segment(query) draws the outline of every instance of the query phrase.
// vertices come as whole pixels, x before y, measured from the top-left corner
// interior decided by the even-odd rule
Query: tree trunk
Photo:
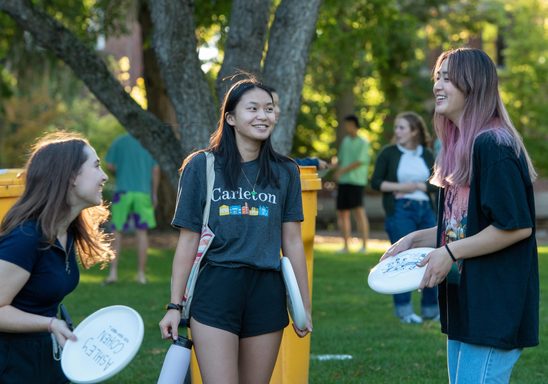
[[[139,9],[139,22],[141,26],[142,39],[143,65],[143,75],[145,83],[148,110],[154,114],[167,125],[165,127],[171,127],[176,135],[180,134],[177,129],[177,121],[175,112],[171,101],[167,95],[165,86],[162,79],[151,42],[153,27],[148,7],[144,2]],[[175,208],[176,200],[176,188],[171,184],[170,178],[162,171],[158,191],[158,205],[155,211],[158,225],[158,229],[169,229]],[[179,164],[183,161],[181,157]]]
[[[273,145],[280,153],[288,154],[291,149],[300,102],[309,49],[315,31],[315,27],[321,0],[283,0],[276,11],[274,22],[270,31],[270,35],[263,73],[264,82],[276,88],[280,96],[280,105],[281,113],[279,121],[272,137]]]
[[[179,143],[172,131],[166,128],[162,122],[152,114],[144,110],[133,100],[109,71],[102,59],[94,52],[82,43],[67,29],[54,19],[43,12],[34,8],[29,0],[1,0],[0,9],[10,15],[22,29],[29,31],[38,42],[49,49],[58,57],[66,63],[91,91],[120,122],[123,126],[147,148],[169,177],[172,184],[177,185],[177,168],[182,155]]]
[[[154,27],[153,38],[153,44],[162,77],[167,88],[167,92],[173,104],[180,127],[182,148],[185,155],[208,144],[210,133],[214,130],[216,123],[216,110],[212,94],[204,74],[201,69],[201,64],[198,57],[193,14],[192,0],[173,1],[169,0],[154,0],[148,2]]]
[[[216,89],[219,102],[222,102],[225,94],[232,82],[227,77],[235,74],[237,70],[242,70],[256,74],[260,73],[264,49],[268,28],[271,0],[234,0],[232,5],[229,28],[229,33],[224,50],[224,57],[222,65],[216,81]]]
[[[336,132],[336,148],[339,148],[342,139],[346,134],[344,126],[344,119],[347,115],[356,113],[355,109],[355,97],[353,89],[353,85],[347,83],[346,87],[339,89],[339,94],[334,96],[336,97],[335,104],[336,115],[338,124]]]

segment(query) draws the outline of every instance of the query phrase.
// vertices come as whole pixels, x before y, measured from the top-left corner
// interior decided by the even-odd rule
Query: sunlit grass
[[[335,253],[342,247],[342,242],[332,242],[317,243],[315,249],[313,295],[314,332],[312,338],[311,352],[313,356],[328,354],[347,354],[352,356],[352,360],[330,361],[310,360],[310,383],[447,383],[445,363],[445,337],[439,332],[439,324],[431,322],[416,326],[401,324],[393,315],[392,296],[377,294],[367,287],[367,273],[389,245],[386,241],[371,241],[366,255],[358,253],[344,254]],[[136,267],[136,253],[124,250],[120,263],[120,280],[117,284],[101,286],[108,270],[101,271],[97,268],[82,272],[81,283],[75,292],[69,296],[65,302],[76,324],[88,315],[105,306],[119,304],[127,305],[140,312],[145,324],[145,335],[140,351],[128,367],[107,383],[156,383],[169,343],[161,340],[158,324],[164,313],[164,307],[169,299],[170,274],[173,250],[151,249],[147,275],[149,282],[146,286],[135,283]],[[548,382],[548,349],[542,343],[540,347],[525,350],[515,369],[512,383],[534,384]],[[545,307],[548,290],[548,246],[541,246],[540,250],[541,282],[541,340],[548,339],[548,312]],[[418,311],[419,293],[414,293],[414,302]],[[350,247],[357,250],[361,244],[355,240]]]

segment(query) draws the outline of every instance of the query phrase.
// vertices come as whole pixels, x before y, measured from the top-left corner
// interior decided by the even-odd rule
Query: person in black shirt
[[[114,255],[105,235],[99,227],[108,217],[108,209],[102,205],[102,188],[108,177],[103,171],[96,153],[86,140],[75,134],[63,133],[51,133],[38,141],[25,167],[25,188],[22,195],[6,214],[0,226],[0,383],[64,383],[68,382],[61,369],[59,359],[54,357],[53,351],[64,345],[67,339],[75,340],[75,336],[64,321],[56,317],[58,307],[63,298],[75,289],[79,281],[79,273],[76,257],[77,253],[81,263],[86,268],[98,262],[108,262]]]
[[[539,325],[539,278],[535,228],[533,184],[536,174],[521,138],[509,118],[499,94],[496,67],[489,57],[480,49],[462,48],[445,52],[438,58],[434,71],[435,81],[433,90],[436,100],[434,123],[436,131],[442,143],[441,151],[436,161],[432,183],[441,186],[437,227],[411,233],[389,249],[382,258],[389,257],[406,249],[423,246],[436,247],[421,263],[428,266],[420,287],[438,287],[442,332],[448,335],[448,370],[450,383],[498,383],[509,382],[512,370],[524,347],[537,346]]]

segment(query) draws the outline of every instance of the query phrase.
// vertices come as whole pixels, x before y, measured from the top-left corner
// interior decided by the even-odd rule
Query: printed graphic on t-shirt
[[[443,216],[445,229],[443,243],[445,244],[465,238],[467,219],[467,213],[469,193],[469,187],[449,186],[446,191],[445,203]]]
[[[270,209],[268,205],[277,205],[277,195],[270,193],[245,190],[241,187],[235,190],[225,190],[219,187],[213,189],[212,201],[222,203],[219,207],[219,216],[245,216],[268,217]]]
[[[462,239],[466,237],[469,191],[469,187],[449,186],[446,190],[443,219],[444,234],[442,238],[443,245]],[[462,271],[462,260],[454,264],[446,279],[451,283],[458,283],[460,279],[460,274]]]

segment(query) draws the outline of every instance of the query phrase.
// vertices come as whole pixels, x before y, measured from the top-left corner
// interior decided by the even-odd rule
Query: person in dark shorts
[[[306,329],[294,329],[302,338],[312,330],[306,265],[301,235],[301,222],[303,218],[299,172],[295,162],[273,151],[270,138],[275,122],[273,101],[270,90],[252,78],[241,80],[234,84],[226,94],[218,127],[211,137],[209,147],[205,150],[215,155],[215,179],[208,225],[216,236],[205,256],[205,266],[198,277],[190,310],[190,325],[203,383],[269,383],[281,342],[283,330],[288,324],[285,288],[280,270],[280,251],[291,259],[308,317]],[[181,318],[180,307],[187,279],[196,254],[202,225],[202,212],[207,194],[206,171],[206,157],[202,150],[192,154],[183,162],[176,209],[172,225],[181,230],[173,262],[170,308],[160,323],[163,338],[176,338],[178,325]]]
[[[102,201],[102,188],[107,179],[95,151],[86,140],[76,134],[62,133],[51,133],[42,138],[35,146],[25,168],[25,188],[22,195],[5,215],[0,226],[0,384],[38,383],[49,384],[69,383],[62,371],[59,359],[62,347],[67,339],[75,340],[75,336],[64,321],[56,317],[60,302],[75,289],[79,281],[78,256],[81,265],[86,268],[98,262],[107,262],[114,256],[106,237],[99,226],[108,219],[108,210]]]
[[[345,116],[344,123],[347,134],[342,141],[338,153],[338,159],[337,168],[335,172],[335,178],[338,187],[336,204],[338,224],[343,236],[344,245],[341,251],[344,253],[349,252],[349,241],[351,233],[351,223],[350,216],[352,211],[362,238],[362,247],[358,252],[366,253],[367,243],[369,235],[369,224],[363,203],[363,194],[368,178],[369,154],[369,141],[358,135],[359,127],[359,119],[354,115]]]

